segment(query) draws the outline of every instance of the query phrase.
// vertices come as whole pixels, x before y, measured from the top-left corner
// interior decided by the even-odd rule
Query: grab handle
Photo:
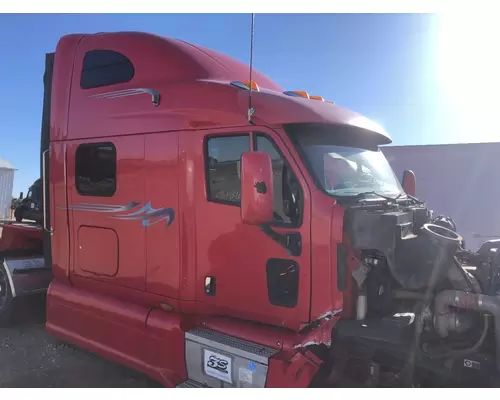
[[[42,154],[42,196],[43,196],[42,200],[43,226],[43,230],[51,234],[54,232],[52,228],[49,227],[49,222],[47,214],[47,205],[46,198],[47,200],[46,192],[47,188],[46,165],[46,154],[50,154],[50,149],[46,149]]]

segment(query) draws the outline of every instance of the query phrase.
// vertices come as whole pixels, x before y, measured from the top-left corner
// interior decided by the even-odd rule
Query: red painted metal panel
[[[145,198],[157,206],[171,208],[174,213],[173,220],[162,220],[146,228],[145,232],[146,238],[146,252],[147,264],[146,291],[174,298],[180,298],[180,262],[179,258],[180,250],[180,229],[179,221],[175,218],[179,217],[179,182],[178,141],[178,132],[147,135],[145,139],[145,154],[144,167],[147,172],[144,176],[145,180]]]

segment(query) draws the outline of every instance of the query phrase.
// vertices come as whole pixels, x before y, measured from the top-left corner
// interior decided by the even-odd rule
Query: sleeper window
[[[112,197],[116,190],[116,166],[117,162],[116,149],[112,143],[96,143],[94,144],[81,144],[76,151],[75,160],[75,171],[76,187],[79,194],[83,196],[91,196]]]
[[[84,57],[80,85],[82,89],[88,89],[111,85],[128,82],[133,78],[135,71],[133,64],[126,56],[117,52],[108,50],[93,50],[86,53]]]
[[[240,205],[240,160],[242,153],[250,151],[250,140],[249,135],[241,135],[239,136],[227,136],[213,137],[208,140],[207,148],[208,170],[208,200],[230,204]]]

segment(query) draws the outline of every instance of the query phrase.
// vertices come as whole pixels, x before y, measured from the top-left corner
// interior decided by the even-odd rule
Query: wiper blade
[[[398,196],[394,198],[389,196],[383,195],[375,191],[367,191],[365,192],[352,192],[336,193],[335,196],[338,197],[346,199],[355,200],[362,200],[362,201],[366,200],[366,197],[370,195],[374,195],[379,197],[387,201],[387,202],[396,203],[397,199],[403,194],[398,194]]]
[[[415,202],[415,203],[420,204],[424,204],[427,202],[418,199],[418,198],[415,197],[411,195],[407,194],[406,194],[408,198],[409,198]]]
[[[392,202],[396,202],[398,198],[402,196],[404,194],[402,193],[398,194],[395,198],[389,196],[383,195],[375,191],[369,191],[365,192],[362,192],[355,195],[354,198],[363,198],[367,196],[368,195],[375,195],[382,198]]]
[[[403,192],[399,193],[396,197],[392,197],[384,195],[381,194],[375,191],[368,191],[366,192],[362,192],[357,194],[352,197],[357,198],[363,198],[371,194],[375,195],[394,203],[397,203],[397,200],[404,195],[405,195],[416,203],[419,204],[423,204],[426,202],[420,200],[416,198],[415,197]]]

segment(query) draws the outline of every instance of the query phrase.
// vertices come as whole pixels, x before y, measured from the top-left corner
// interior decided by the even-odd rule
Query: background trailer
[[[382,150],[400,180],[404,170],[409,168],[416,174],[416,196],[427,201],[435,216],[440,215],[447,215],[452,217],[457,225],[458,230],[466,242],[466,246],[472,250],[477,250],[480,244],[487,240],[500,237],[500,210],[499,206],[500,198],[500,143],[486,143],[401,146],[385,146]]]

